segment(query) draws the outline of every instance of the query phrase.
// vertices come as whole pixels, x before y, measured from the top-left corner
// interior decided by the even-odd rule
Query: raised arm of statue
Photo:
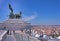
[[[13,10],[10,4],[9,3],[9,8],[12,13],[13,11]]]

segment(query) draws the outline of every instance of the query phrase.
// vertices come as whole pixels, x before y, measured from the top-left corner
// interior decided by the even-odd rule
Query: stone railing
[[[7,31],[4,31],[0,36],[0,41],[4,41],[5,37],[6,39]]]

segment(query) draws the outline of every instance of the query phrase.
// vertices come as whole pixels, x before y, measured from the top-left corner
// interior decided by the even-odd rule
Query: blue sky
[[[9,16],[10,11],[8,7],[9,2],[11,4],[13,9],[14,9],[14,13],[19,13],[17,12],[22,11],[22,18],[27,21],[33,24],[47,25],[59,25],[60,23],[60,0],[0,0],[0,21],[2,21],[8,19],[8,14]]]

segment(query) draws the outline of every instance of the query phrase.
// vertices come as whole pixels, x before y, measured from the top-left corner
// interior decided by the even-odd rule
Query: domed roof
[[[4,28],[5,26],[6,30],[15,30],[26,29],[31,27],[30,23],[28,23],[25,21],[21,19],[8,19],[6,20],[1,23],[0,22],[0,27],[3,27]]]

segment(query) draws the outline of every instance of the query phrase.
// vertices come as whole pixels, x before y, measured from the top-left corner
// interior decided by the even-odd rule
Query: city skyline
[[[14,11],[14,13],[20,13],[18,12],[22,11],[22,16],[23,20],[27,21],[33,24],[40,24],[43,25],[43,24],[47,25],[45,24],[50,25],[55,25],[55,24],[59,25],[60,23],[60,0],[0,0],[0,21],[2,21],[8,19],[8,16],[10,12],[8,6],[9,2],[11,4]]]

